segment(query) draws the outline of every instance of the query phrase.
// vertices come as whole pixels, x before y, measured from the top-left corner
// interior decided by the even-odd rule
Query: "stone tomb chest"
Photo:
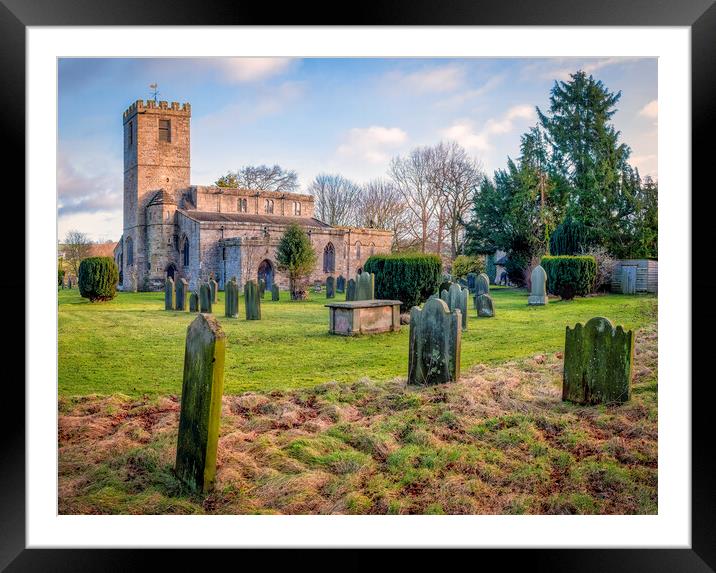
[[[359,301],[339,302],[324,305],[329,308],[329,333],[333,334],[349,336],[360,334],[370,334],[400,330],[400,301],[392,300],[363,300]]]

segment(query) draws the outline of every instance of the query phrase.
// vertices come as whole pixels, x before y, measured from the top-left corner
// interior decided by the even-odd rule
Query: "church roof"
[[[156,192],[149,202],[148,206],[152,205],[163,204],[176,204],[174,197],[163,189]]]
[[[210,212],[193,210],[182,210],[181,212],[191,219],[201,222],[249,223],[263,225],[287,225],[291,223],[296,223],[301,226],[321,228],[331,228],[331,226],[315,218],[273,215],[269,215],[242,213]]]

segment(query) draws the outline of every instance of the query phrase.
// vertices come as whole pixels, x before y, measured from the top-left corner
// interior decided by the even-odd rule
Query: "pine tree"
[[[317,256],[308,236],[300,226],[294,223],[289,225],[280,240],[276,253],[277,266],[279,270],[287,273],[289,277],[291,296],[292,300],[304,300],[307,296],[307,290],[305,284],[305,280],[310,274],[315,266]]]

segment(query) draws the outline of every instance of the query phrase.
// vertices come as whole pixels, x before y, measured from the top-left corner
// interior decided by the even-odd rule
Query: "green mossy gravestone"
[[[259,297],[262,298],[264,297],[266,284],[264,279],[259,279],[258,281],[258,285]]]
[[[340,274],[336,281],[336,292],[341,293],[345,292],[345,278],[341,275]]]
[[[330,276],[326,279],[326,298],[334,298],[335,296],[335,281],[334,277]]]
[[[495,313],[493,300],[489,294],[482,294],[475,297],[475,306],[477,310],[477,317],[494,317]]]
[[[541,265],[537,265],[533,270],[531,274],[531,292],[528,298],[528,305],[532,306],[537,305],[546,305],[548,302],[547,289],[546,285],[547,281],[547,277],[546,272]]]
[[[244,291],[245,300],[246,320],[261,320],[261,308],[260,304],[261,300],[259,294],[259,288],[256,281],[250,280],[245,284]]]
[[[231,318],[238,318],[238,307],[239,295],[238,293],[239,289],[238,284],[235,278],[233,278],[225,284],[225,316]]]
[[[345,301],[356,301],[356,281],[353,279],[349,279],[347,284],[346,297]]]
[[[195,492],[207,492],[212,488],[215,478],[218,438],[221,412],[224,376],[224,366],[226,337],[214,316],[200,314],[192,322],[187,329],[181,402],[175,470],[178,477]]]
[[[165,310],[175,310],[175,287],[173,279],[170,277],[165,278]]]
[[[472,272],[467,274],[467,286],[470,293],[474,293],[476,286],[477,274]]]
[[[211,294],[211,298],[212,304],[214,303],[218,303],[218,283],[212,278],[210,278],[208,282],[210,288]]]
[[[362,300],[374,300],[374,286],[375,276],[373,273],[363,272],[357,276],[356,281],[355,300],[359,301]]]
[[[422,310],[416,306],[410,310],[409,361],[408,383],[420,385],[436,384],[455,381],[459,378],[461,339],[461,312],[457,309],[451,313],[445,301],[435,297],[427,300]]]
[[[475,283],[475,295],[476,297],[483,294],[489,294],[489,277],[484,273],[480,273],[477,277]]]
[[[593,404],[623,402],[630,400],[634,341],[633,331],[624,331],[622,326],[615,327],[609,319],[602,317],[591,318],[584,326],[578,322],[573,330],[566,326],[563,379],[563,399],[581,404]]]
[[[175,288],[176,304],[176,310],[181,311],[186,311],[188,308],[188,297],[189,291],[188,282],[183,278],[179,278],[176,282]]]
[[[462,330],[467,330],[467,303],[469,291],[458,284],[452,283],[448,291],[442,290],[440,298],[447,303],[449,309],[452,313],[455,309],[460,309],[462,320]]]
[[[279,301],[280,296],[279,295],[279,288],[278,286],[275,282],[272,286],[271,291],[271,300],[274,301]]]
[[[199,295],[197,292],[193,292],[190,294],[189,301],[189,311],[192,312],[198,312],[199,310]]]
[[[199,287],[199,308],[200,312],[205,313],[212,313],[212,301],[211,288],[209,283],[201,283]]]

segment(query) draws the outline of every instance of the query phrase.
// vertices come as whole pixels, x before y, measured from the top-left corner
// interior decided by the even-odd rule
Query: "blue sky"
[[[615,57],[586,59],[560,58],[538,59],[308,59],[264,58],[138,59],[61,59],[59,64],[58,238],[71,229],[83,230],[94,240],[118,240],[122,231],[122,113],[133,100],[150,98],[149,83],[159,83],[159,99],[192,103],[191,183],[210,184],[227,171],[248,164],[277,164],[297,171],[303,189],[320,172],[340,173],[359,183],[384,175],[391,157],[415,147],[454,138],[477,158],[489,174],[504,166],[508,156],[518,156],[520,134],[536,122],[535,105],[546,110],[553,81],[568,79],[568,74],[582,68],[604,82],[611,91],[623,91],[613,122],[632,151],[632,163],[645,175],[657,176],[657,59]]]

